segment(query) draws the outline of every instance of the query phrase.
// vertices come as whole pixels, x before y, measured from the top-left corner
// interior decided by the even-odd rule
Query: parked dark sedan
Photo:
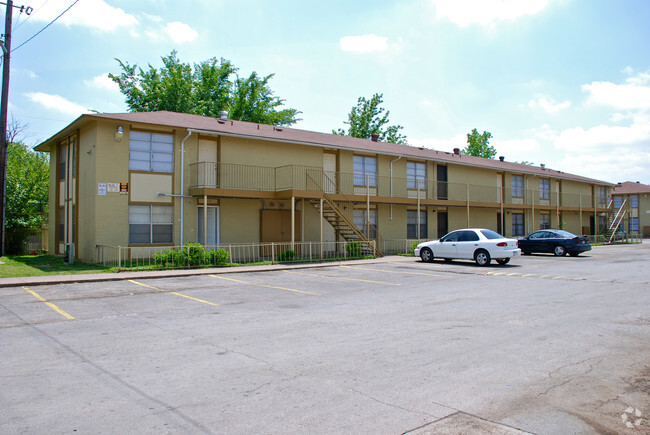
[[[567,253],[572,256],[577,256],[581,253],[592,249],[587,237],[578,236],[563,230],[548,229],[550,230],[539,230],[523,238],[518,239],[519,247],[523,254],[529,254],[533,252],[552,253],[557,256],[563,256]]]

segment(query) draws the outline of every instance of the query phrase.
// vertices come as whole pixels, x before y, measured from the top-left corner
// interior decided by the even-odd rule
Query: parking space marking
[[[294,292],[311,295],[317,296],[321,296],[320,294],[301,290],[282,287],[263,284],[259,284],[230,278],[228,278],[216,275],[208,275],[212,277],[230,281],[245,284],[256,286],[282,290]]]
[[[27,287],[23,286],[22,288],[25,290],[37,299],[64,317],[65,317],[70,320],[74,320],[76,318],[75,317],[64,311],[54,304],[48,301],[37,293],[33,291]]]
[[[305,275],[330,279],[337,279],[355,281],[365,282],[370,283],[388,285],[394,285],[399,286],[402,284],[396,283],[385,282],[369,280],[354,278],[340,277],[336,277],[309,273],[292,271],[286,270],[282,270],[287,273],[288,273]]]
[[[387,273],[404,274],[427,276],[443,277],[442,276],[444,275],[425,273],[417,272],[395,271],[371,268],[367,268],[352,266],[340,266],[344,268],[357,269],[367,271],[375,271]],[[401,264],[396,262],[395,264]]]
[[[178,296],[182,297],[202,303],[203,303],[214,306],[219,306],[221,305],[215,303],[196,298],[186,295],[177,292],[169,291],[152,286],[133,280],[128,280],[128,281],[138,285],[153,289],[161,292],[168,293]]]

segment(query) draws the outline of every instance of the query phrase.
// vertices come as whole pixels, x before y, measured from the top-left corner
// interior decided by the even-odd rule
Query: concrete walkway
[[[27,286],[51,285],[83,282],[96,282],[135,279],[150,279],[170,277],[179,277],[201,275],[233,273],[260,272],[291,269],[300,269],[320,267],[334,267],[342,265],[350,265],[371,264],[391,262],[410,262],[415,261],[415,257],[395,256],[387,256],[381,258],[362,260],[354,260],[339,262],[332,262],[297,264],[282,264],[209,268],[193,269],[183,269],[148,271],[134,271],[110,273],[99,273],[52,275],[6,278],[0,278],[0,288]]]

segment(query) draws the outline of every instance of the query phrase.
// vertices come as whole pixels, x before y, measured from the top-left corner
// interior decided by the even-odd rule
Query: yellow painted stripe
[[[76,318],[58,307],[54,304],[50,302],[49,302],[41,296],[27,287],[23,287],[24,291],[25,290],[37,299],[61,315],[71,320],[75,319]]]
[[[221,279],[240,283],[250,285],[269,288],[278,289],[288,291],[305,294],[317,296],[321,296],[320,294],[301,290],[269,285],[264,284],[260,284],[249,282],[224,277],[216,275],[209,275],[212,277]]]
[[[522,277],[526,277],[535,276],[534,274],[526,274],[522,275]]]
[[[357,281],[371,283],[387,285],[394,285],[398,286],[402,285],[398,283],[393,283],[361,279],[344,277],[335,277],[323,275],[315,274],[300,272],[286,270],[282,270],[288,273],[304,275],[324,278],[331,279],[339,279],[344,280]]]
[[[554,280],[566,279],[565,278],[567,277],[561,276],[557,276],[552,278]]]
[[[182,297],[199,302],[214,306],[219,306],[221,305],[215,303],[196,298],[176,292],[173,292],[165,290],[152,286],[133,280],[128,280],[128,281],[138,285],[142,286],[163,292],[172,294],[178,296]]]
[[[515,272],[508,274],[508,276],[520,276],[520,274],[516,272]]]
[[[438,274],[424,273],[416,272],[396,271],[392,271],[380,269],[370,268],[366,268],[351,266],[347,266],[343,265],[340,267],[360,270],[371,271],[376,271],[386,273],[405,274],[425,276],[433,276],[440,277],[443,276]],[[401,264],[397,262],[396,262],[393,264]]]

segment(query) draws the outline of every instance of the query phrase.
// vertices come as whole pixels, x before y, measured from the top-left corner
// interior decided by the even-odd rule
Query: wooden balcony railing
[[[361,174],[337,172],[325,172],[322,168],[296,165],[289,165],[278,167],[266,167],[236,164],[205,162],[190,164],[190,189],[210,188],[277,192],[289,190],[298,190],[366,196],[369,192],[371,197],[418,198],[425,200],[441,200],[458,202],[504,204],[515,205],[519,204],[534,207],[568,207],[584,209],[600,208],[604,210],[607,206],[591,195],[573,194],[551,191],[540,192],[534,189],[514,189],[464,183],[442,182],[431,180],[417,180],[397,177],[381,176],[366,177]],[[323,180],[321,184],[313,180]],[[411,188],[418,185],[419,189]]]

